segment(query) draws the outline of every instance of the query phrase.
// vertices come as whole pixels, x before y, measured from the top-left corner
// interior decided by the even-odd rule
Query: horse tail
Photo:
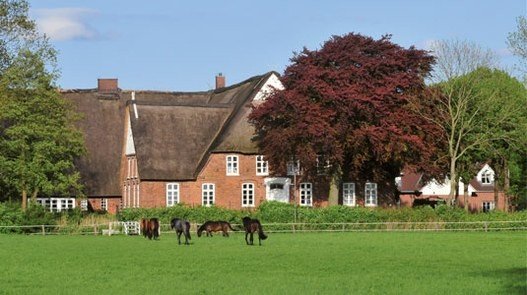
[[[190,223],[187,221],[185,221],[185,235],[187,236],[188,240],[191,240],[190,231]]]
[[[258,225],[258,234],[260,239],[263,240],[267,239],[267,235],[264,233],[263,228],[260,222],[258,221],[260,220],[255,219],[255,220]]]

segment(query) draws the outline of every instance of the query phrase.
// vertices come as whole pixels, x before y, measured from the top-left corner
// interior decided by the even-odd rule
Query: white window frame
[[[489,212],[494,210],[495,208],[495,202],[491,201],[486,201],[482,202],[482,212]]]
[[[202,206],[210,207],[211,206],[215,204],[215,184],[213,183],[203,183],[202,186]]]
[[[493,175],[491,171],[487,170],[485,170],[481,175],[480,183],[481,182],[483,184],[492,184],[493,182]]]
[[[328,159],[323,155],[317,155],[316,160],[317,175],[326,175],[331,167],[331,165]]]
[[[256,175],[261,176],[265,176],[269,175],[269,168],[268,161],[264,160],[264,156],[262,155],[257,155],[256,158]]]
[[[378,204],[378,196],[377,183],[370,182],[366,182],[365,187],[365,206],[368,207],[376,207]]]
[[[227,155],[226,158],[226,175],[229,176],[239,176],[239,156],[237,155]]]
[[[313,187],[312,183],[306,182],[304,182],[299,184],[299,198],[300,206],[304,206],[309,207],[313,206]]]
[[[75,198],[37,198],[37,203],[38,203],[45,208],[51,212],[59,212],[67,210],[74,209],[76,206]]]
[[[108,200],[107,198],[103,198],[102,200],[101,198],[101,210],[106,211],[108,211]]]
[[[254,183],[242,183],[242,204],[241,202],[242,207],[254,207],[255,205],[255,188]]]
[[[287,162],[287,174],[288,176],[299,175],[301,174],[300,167],[300,162],[298,159],[295,164],[295,161],[291,161]]]
[[[166,205],[167,207],[171,207],[179,203],[180,201],[180,187],[179,183],[167,183],[166,186]]]
[[[81,211],[87,211],[88,209],[88,201],[87,199],[84,199],[80,200],[80,207]]]
[[[343,193],[343,205],[348,206],[356,206],[356,204],[355,183],[351,182],[345,182],[342,189]]]

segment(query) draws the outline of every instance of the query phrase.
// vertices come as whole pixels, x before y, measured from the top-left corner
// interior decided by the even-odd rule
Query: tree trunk
[[[456,163],[454,159],[451,160],[450,169],[450,192],[449,196],[447,200],[447,206],[449,206],[449,208],[452,204],[452,200],[455,198],[456,194],[457,182]]]
[[[509,212],[509,200],[510,180],[510,172],[508,168],[508,164],[506,160],[505,159],[504,166],[504,183],[503,187],[504,191],[504,210],[505,212]]]
[[[337,205],[338,205],[339,201],[339,186],[340,188],[339,180],[337,177],[333,176],[330,183],[329,190],[328,202],[330,206]]]
[[[39,190],[37,189],[32,193],[31,198],[31,203],[36,203],[36,200]]]
[[[469,212],[469,206],[468,202],[469,198],[468,193],[469,183],[463,183],[464,186],[463,191],[464,203],[464,207],[465,211]]]
[[[26,211],[27,207],[27,192],[24,188],[24,190],[22,190],[22,210],[25,211]]]

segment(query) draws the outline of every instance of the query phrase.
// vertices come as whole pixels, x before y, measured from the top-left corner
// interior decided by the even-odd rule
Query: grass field
[[[392,233],[386,232],[364,233],[329,233],[271,234],[262,246],[246,246],[242,234],[233,234],[229,239],[218,236],[211,238],[193,236],[192,246],[178,246],[174,235],[164,234],[159,241],[149,241],[137,236],[44,236],[0,235],[0,294],[243,294],[460,294],[527,294],[527,232],[403,232]]]

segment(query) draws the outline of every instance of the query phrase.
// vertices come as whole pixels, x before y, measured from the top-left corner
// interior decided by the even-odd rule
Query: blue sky
[[[30,0],[31,7],[30,14],[36,20],[41,30],[50,36],[53,44],[59,51],[59,66],[62,73],[58,83],[62,88],[95,88],[98,78],[117,78],[122,89],[138,89],[188,91],[213,89],[215,75],[221,71],[226,77],[228,85],[273,70],[282,73],[294,51],[299,51],[304,47],[315,49],[332,35],[341,35],[351,31],[377,38],[388,33],[393,35],[392,41],[406,47],[413,45],[426,50],[432,41],[455,38],[469,40],[496,51],[504,67],[512,67],[516,60],[507,49],[506,40],[508,33],[516,29],[516,17],[527,14],[527,0],[488,1],[484,0],[440,0],[420,1],[416,0],[324,1],[244,1],[238,0],[192,1],[78,0]]]

